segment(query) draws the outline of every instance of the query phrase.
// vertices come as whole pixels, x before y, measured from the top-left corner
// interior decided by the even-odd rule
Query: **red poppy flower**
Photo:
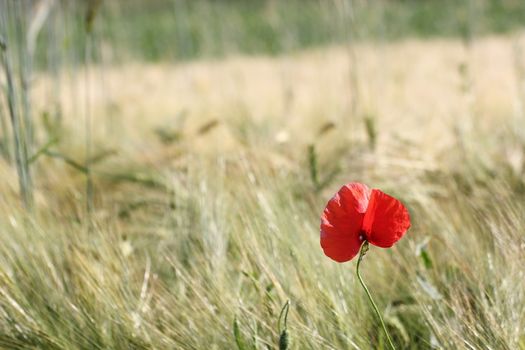
[[[410,226],[410,219],[408,211],[401,202],[377,189],[369,189],[366,185],[359,183],[350,183],[343,186],[328,203],[322,215],[320,231],[321,235],[320,239],[325,255],[338,262],[348,261],[357,255],[362,244],[365,240],[374,245],[384,248],[390,247],[402,237]]]

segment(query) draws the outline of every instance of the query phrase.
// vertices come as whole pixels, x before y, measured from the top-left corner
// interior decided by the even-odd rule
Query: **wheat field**
[[[20,199],[17,168],[5,158],[0,163],[0,348],[11,349],[277,349],[279,341],[278,316],[285,302],[291,301],[287,323],[291,349],[387,349],[386,339],[354,275],[355,261],[339,265],[324,256],[319,245],[319,217],[329,198],[346,182],[361,181],[402,199],[410,211],[413,227],[393,249],[370,248],[362,271],[399,349],[525,349],[525,36],[518,31],[505,35],[487,35],[470,42],[452,38],[416,39],[314,47],[275,56],[232,54],[220,59],[203,58],[177,63],[130,61],[119,64],[91,64],[59,72],[59,79],[45,71],[35,71],[30,91],[37,140],[53,140],[31,159],[35,203],[27,210]],[[50,127],[45,116],[54,97],[64,119],[59,130]]]

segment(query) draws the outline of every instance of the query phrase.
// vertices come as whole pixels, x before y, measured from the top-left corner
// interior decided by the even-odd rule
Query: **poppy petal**
[[[344,262],[353,258],[358,252],[363,239],[359,237],[364,217],[369,200],[370,194],[370,190],[366,185],[358,183],[349,183],[341,188],[328,203],[323,213],[321,220],[321,234],[320,241],[325,254],[332,259],[339,262]]]
[[[363,222],[363,231],[365,232],[366,238],[371,244],[384,248],[389,248],[401,238],[406,232],[410,226],[410,219],[408,211],[404,205],[398,200],[377,189],[372,189],[369,204]]]

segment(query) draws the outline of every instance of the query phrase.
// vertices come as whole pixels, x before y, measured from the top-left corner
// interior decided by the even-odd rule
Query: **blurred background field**
[[[206,57],[222,57],[237,54],[264,54],[273,55],[306,48],[332,44],[346,44],[350,40],[393,41],[409,37],[416,38],[447,37],[465,38],[475,35],[506,33],[519,29],[525,19],[525,4],[518,0],[471,0],[459,2],[451,0],[435,1],[396,0],[392,1],[345,1],[291,0],[287,1],[271,0],[151,0],[146,2],[139,0],[102,1],[97,12],[97,24],[94,28],[105,48],[119,60],[128,59],[155,61],[185,60]],[[83,19],[86,12],[74,1],[61,1],[61,9],[52,11],[44,26],[38,45],[39,61],[45,63],[47,54],[53,47],[52,42],[61,39],[58,50],[72,50],[80,54],[85,46]]]
[[[393,249],[372,248],[364,262],[362,271],[399,349],[525,349],[525,2],[516,0],[391,0],[379,1],[335,0],[124,0],[118,1],[0,0],[0,281],[0,349],[277,349],[279,338],[277,320],[284,302],[292,301],[288,323],[292,349],[387,349],[386,340],[354,276],[355,262],[337,264],[323,255],[319,243],[319,216],[329,198],[347,181],[361,181],[400,198],[409,208],[414,226]]]

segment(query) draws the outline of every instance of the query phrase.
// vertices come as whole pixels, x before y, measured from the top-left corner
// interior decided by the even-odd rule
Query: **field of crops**
[[[397,349],[525,349],[525,28],[520,27],[525,11],[522,1],[372,1],[180,0],[126,1],[0,0],[0,305],[0,349],[391,349],[387,337],[356,276],[356,259],[340,264],[326,257],[320,245],[320,217],[329,199],[347,182],[362,182],[398,198],[410,211],[411,229],[389,250],[371,246],[360,268]],[[281,337],[286,328],[287,344]]]

